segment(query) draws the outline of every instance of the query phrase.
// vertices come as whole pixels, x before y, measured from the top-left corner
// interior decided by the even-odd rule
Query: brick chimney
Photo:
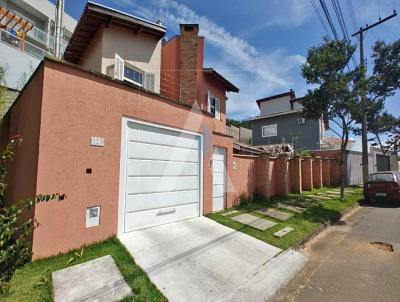
[[[182,101],[184,101],[193,106],[194,105],[198,106],[197,99],[197,73],[198,65],[197,67],[198,59],[198,36],[199,28],[198,24],[181,24],[180,27],[180,70],[181,68],[180,77],[180,97]]]

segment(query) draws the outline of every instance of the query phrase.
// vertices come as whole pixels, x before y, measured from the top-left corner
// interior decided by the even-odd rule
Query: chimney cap
[[[180,29],[181,33],[185,31],[194,31],[194,30],[198,31],[199,29],[199,24],[180,24]]]

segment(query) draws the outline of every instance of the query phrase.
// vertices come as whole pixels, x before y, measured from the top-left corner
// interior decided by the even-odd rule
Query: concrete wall
[[[28,174],[22,178],[15,178],[10,183],[10,189],[20,192],[21,180],[27,178],[27,185],[34,186],[23,195],[58,192],[67,194],[67,200],[61,203],[38,204],[35,209],[35,217],[41,225],[33,233],[33,245],[34,259],[65,251],[95,241],[104,239],[117,233],[119,189],[120,148],[121,144],[121,118],[124,116],[204,134],[204,183],[203,192],[204,200],[203,211],[208,214],[212,209],[212,179],[211,162],[214,145],[227,149],[227,178],[231,180],[233,142],[231,137],[213,134],[213,118],[189,107],[111,80],[46,58],[41,70],[35,74],[14,107],[11,111],[10,118],[6,132],[16,128],[15,133],[20,133],[21,123],[32,129],[29,113],[41,118],[37,125],[40,129],[40,137],[28,136],[33,142],[26,145],[27,150],[18,162],[22,169],[37,162],[37,176]],[[99,227],[86,228],[85,223],[86,208],[95,205],[101,206],[101,223]],[[105,148],[89,147],[89,141],[92,136],[105,137]],[[232,182],[227,182],[227,207],[233,206]],[[43,85],[37,78],[43,74]],[[85,173],[88,168],[92,169],[92,174]]]
[[[253,145],[262,145],[288,143],[293,144],[296,149],[303,148],[309,150],[314,150],[319,149],[320,139],[320,133],[319,120],[306,119],[305,124],[299,125],[297,120],[301,117],[299,113],[295,113],[291,114],[283,115],[267,118],[252,120],[252,137]],[[268,125],[272,125],[277,123],[277,136],[271,137],[262,137],[262,126]]]
[[[290,101],[291,99],[290,95],[287,95],[282,97],[266,101],[260,103],[260,109],[261,115],[266,115],[284,112],[288,112],[288,111],[292,110]],[[304,107],[298,102],[294,102],[293,105],[293,109],[300,109]]]
[[[118,54],[123,60],[145,72],[154,74],[154,92],[159,93],[160,91],[161,46],[161,40],[149,34],[144,34],[140,33],[136,34],[131,30],[114,25],[107,27],[104,26],[98,30],[90,45],[83,55],[79,64],[85,67],[101,73],[110,75],[108,71],[112,68],[115,62],[115,54]]]
[[[33,72],[41,61],[37,58],[32,56],[24,52],[19,48],[14,47],[0,40],[0,65],[6,68],[6,83],[8,88],[15,89],[21,89],[20,85],[23,74],[26,73],[28,79],[31,72]]]

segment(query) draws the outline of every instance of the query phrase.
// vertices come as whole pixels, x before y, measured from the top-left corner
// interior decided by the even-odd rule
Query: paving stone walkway
[[[231,218],[231,219],[241,223],[263,231],[276,225],[278,223],[276,223],[272,221],[261,218],[258,217],[250,214],[243,214],[236,216]]]
[[[132,294],[132,290],[126,282],[121,274],[112,257],[109,255],[53,272],[52,277],[53,282],[54,300],[56,302],[89,301],[118,301]]]
[[[222,216],[229,216],[235,214],[240,213],[240,212],[236,210],[232,210],[227,212],[221,213]]]
[[[292,217],[293,217],[293,214],[291,214],[274,209],[268,208],[263,208],[257,211],[256,212],[282,221],[286,221]]]
[[[281,203],[277,204],[277,206],[278,208],[287,210],[297,213],[303,213],[306,209],[302,207],[298,206],[282,204],[283,203]]]
[[[281,238],[285,236],[294,230],[294,229],[290,227],[286,227],[274,233],[273,235],[279,238]]]

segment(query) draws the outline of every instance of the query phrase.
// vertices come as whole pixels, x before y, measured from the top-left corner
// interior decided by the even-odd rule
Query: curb
[[[304,238],[295,243],[292,247],[296,251],[304,247],[305,245],[306,244],[323,231],[334,225],[338,222],[346,215],[360,208],[360,204],[356,204],[355,206],[347,208],[336,217],[329,220],[318,227],[310,234],[308,235]]]

